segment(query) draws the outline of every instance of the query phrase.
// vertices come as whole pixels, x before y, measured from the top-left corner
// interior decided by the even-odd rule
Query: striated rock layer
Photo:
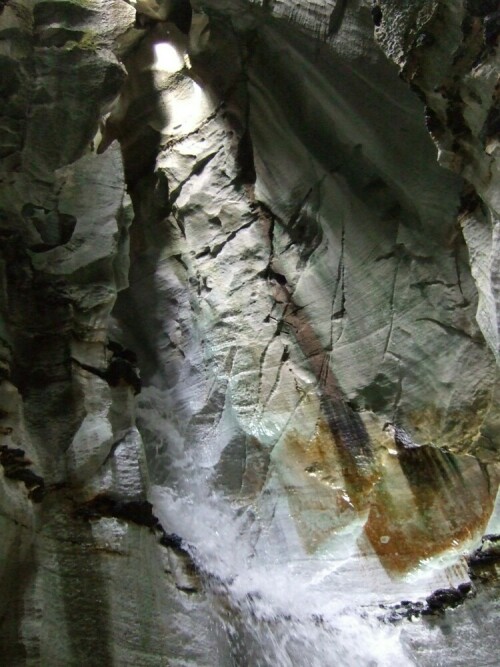
[[[494,640],[494,624],[474,625],[475,613],[495,613],[495,534],[500,532],[498,511],[493,511],[499,482],[497,227],[498,225],[498,17],[496,2],[244,2],[243,0],[9,0],[0,3],[0,656],[4,665],[434,665],[429,645],[445,664],[471,664],[480,647]],[[495,651],[481,648],[481,664],[495,664]],[[458,634],[469,635],[467,652],[457,653]],[[383,624],[390,620],[405,624],[404,631]],[[451,631],[451,639],[443,641],[437,627]],[[490,536],[468,561],[486,531]],[[385,618],[377,604],[394,610]]]

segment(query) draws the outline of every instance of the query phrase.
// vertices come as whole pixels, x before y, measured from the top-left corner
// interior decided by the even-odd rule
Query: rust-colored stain
[[[335,534],[350,525],[360,514],[368,512],[370,493],[376,480],[373,475],[369,481],[365,474],[358,474],[355,464],[349,471],[345,467],[336,440],[331,431],[330,426],[324,421],[320,421],[312,438],[305,440],[298,434],[290,434],[285,440],[283,454],[283,463],[280,467],[281,478],[286,490],[292,515],[304,546],[308,552],[313,553]]]
[[[280,475],[288,497],[291,514],[305,549],[312,554],[355,521],[365,521],[364,532],[385,570],[392,575],[403,574],[416,567],[423,560],[460,545],[472,537],[479,536],[484,530],[492,510],[498,483],[474,457],[454,455],[429,446],[403,450],[391,454],[384,449],[370,480],[354,467],[346,471],[336,440],[327,421],[320,421],[312,438],[306,440],[296,433],[289,434],[284,445]]]
[[[275,284],[274,295],[275,302],[283,308],[280,322],[288,326],[317,380],[317,393],[321,403],[323,417],[334,439],[346,470],[351,470],[352,464],[357,467],[359,473],[371,477],[371,465],[373,461],[373,453],[369,437],[360,416],[347,404],[342,390],[331,367],[330,356],[306,315],[303,309],[296,305],[287,287],[281,284]]]
[[[386,456],[383,467],[383,477],[377,486],[371,499],[371,509],[364,531],[387,572],[403,573],[417,566],[422,560],[443,552],[481,534],[484,530],[492,510],[498,482],[491,480],[487,472],[475,458],[468,456],[458,457],[429,446],[400,451],[397,456]]]
[[[489,471],[473,456],[456,456],[429,445],[389,453],[383,444],[378,456],[360,415],[352,410],[345,400],[330,364],[330,359],[303,310],[297,307],[286,287],[280,284],[275,291],[276,303],[284,305],[283,322],[289,326],[317,379],[317,393],[320,401],[322,417],[312,438],[306,440],[297,433],[288,435],[282,452],[276,456],[282,482],[287,494],[292,516],[305,549],[313,553],[350,524],[364,522],[364,533],[388,574],[404,574],[424,560],[461,544],[484,531],[491,512],[499,480],[490,478]],[[431,425],[438,419],[452,420],[454,415],[435,415]],[[420,419],[420,425],[424,427],[429,420],[427,415]],[[475,408],[482,414],[486,406],[479,403]],[[472,419],[470,428],[477,429],[477,419]],[[459,432],[457,441],[466,434]],[[418,422],[416,413],[411,421]]]

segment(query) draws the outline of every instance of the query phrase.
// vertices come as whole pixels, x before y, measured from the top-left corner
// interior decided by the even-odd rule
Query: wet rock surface
[[[103,0],[10,0],[0,3],[0,662],[13,666],[171,665],[327,664],[318,652],[335,622],[325,610],[301,610],[279,598],[273,607],[258,584],[263,571],[271,578],[270,599],[289,572],[288,595],[301,578],[373,612],[403,622],[406,653],[388,656],[392,664],[432,664],[425,641],[431,636],[442,664],[456,664],[453,625],[464,631],[485,666],[494,653],[480,646],[494,635],[491,623],[474,624],[471,610],[499,615],[494,599],[498,575],[499,390],[498,385],[498,9],[492,2],[291,2]],[[327,653],[338,664],[373,664],[353,641],[349,653]],[[434,635],[449,622],[449,643]]]
[[[474,206],[465,209],[458,218],[470,253],[472,274],[476,282],[479,295],[477,318],[484,336],[494,353],[498,355],[498,323],[493,294],[497,278],[494,258],[495,252],[495,231],[499,217],[499,210],[496,184],[498,176],[498,129],[496,122],[499,106],[498,73],[498,10],[494,4],[469,2],[456,4],[445,2],[417,3],[401,11],[396,4],[389,2],[375,34],[384,51],[399,65],[401,75],[426,104],[427,127],[438,149],[438,160],[441,165],[464,176],[466,193],[477,193],[479,198]],[[473,231],[484,224],[490,231],[481,236]],[[447,31],[441,29],[446,23]]]
[[[481,545],[468,557],[468,563],[474,578],[481,578],[489,573],[494,576],[496,567],[500,558],[500,535],[489,534],[484,536],[481,541]]]
[[[392,606],[387,616],[383,617],[385,621],[393,623],[405,620],[410,620],[417,619],[421,617],[443,615],[447,609],[454,608],[463,603],[469,597],[473,596],[473,592],[470,584],[462,584],[457,588],[439,589],[426,598],[425,602],[420,601],[414,602],[407,600]]]

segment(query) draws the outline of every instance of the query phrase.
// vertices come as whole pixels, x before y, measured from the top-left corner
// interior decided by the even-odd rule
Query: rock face
[[[376,35],[384,50],[399,66],[402,76],[419,95],[425,105],[426,125],[438,149],[438,163],[466,178],[459,220],[469,251],[471,270],[476,282],[479,296],[477,319],[486,340],[498,359],[498,319],[495,302],[497,279],[495,262],[497,229],[500,204],[498,194],[499,128],[498,51],[499,17],[497,3],[472,1],[458,4],[446,2],[415,3],[404,11],[398,11],[391,3],[381,12]],[[447,39],[439,38],[442,25],[447,25]]]
[[[8,0],[0,4],[0,381],[0,656],[6,665],[354,665],[433,664],[426,644],[433,639],[440,661],[458,665],[457,654],[432,634],[451,598],[460,630],[467,628],[470,652],[494,637],[494,626],[471,627],[466,606],[494,611],[495,547],[500,518],[494,507],[499,482],[498,291],[499,174],[498,7],[490,2],[286,2],[119,0]],[[396,612],[406,629],[394,630],[383,654],[377,647],[388,631],[377,604],[439,612],[431,615]],[[472,601],[476,561],[490,568]],[[358,647],[354,632],[364,632],[367,646]],[[467,561],[485,531],[491,535]],[[396,606],[407,597],[417,605]]]

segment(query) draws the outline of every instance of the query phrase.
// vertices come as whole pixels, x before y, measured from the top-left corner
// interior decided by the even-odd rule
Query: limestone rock
[[[183,665],[223,667],[227,665],[431,664],[427,646],[434,641],[440,662],[455,665],[455,634],[446,647],[429,624],[447,624],[447,608],[456,606],[449,626],[467,630],[469,656],[494,633],[489,624],[473,629],[466,609],[498,611],[491,596],[495,580],[500,434],[498,372],[498,38],[496,6],[489,2],[398,2],[182,0],[9,0],[0,4],[0,582],[0,641],[3,662],[14,665]],[[399,618],[405,631],[382,625],[379,603]],[[118,360],[129,369],[112,374]],[[413,613],[401,612],[406,598]]]
[[[476,282],[479,298],[477,319],[486,340],[498,359],[499,329],[495,295],[497,281],[496,250],[496,230],[499,219],[498,181],[499,159],[498,128],[499,101],[498,90],[498,29],[495,3],[465,2],[457,3],[444,2],[416,3],[404,10],[391,2],[385,3],[375,35],[387,54],[399,65],[403,78],[408,81],[426,105],[426,125],[438,149],[438,161],[445,167],[462,175],[466,179],[460,221],[469,250],[472,274]],[[486,208],[479,206],[481,200]]]

